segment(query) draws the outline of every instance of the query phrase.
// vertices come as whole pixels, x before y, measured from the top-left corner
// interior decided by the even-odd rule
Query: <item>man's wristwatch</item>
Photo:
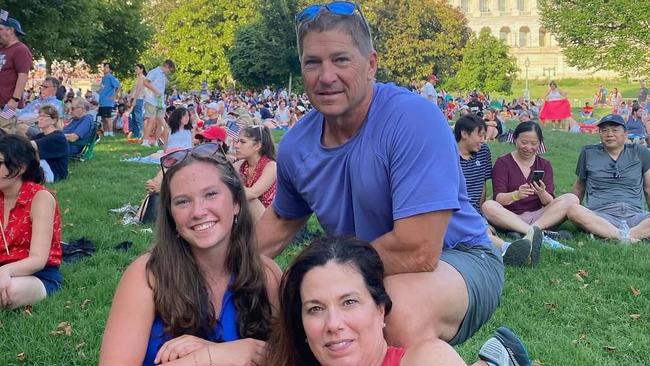
[[[20,102],[21,100],[20,98],[14,97],[13,96],[10,98],[16,102]]]

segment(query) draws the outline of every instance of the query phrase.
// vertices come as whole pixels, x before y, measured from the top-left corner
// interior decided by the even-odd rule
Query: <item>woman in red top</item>
[[[259,219],[266,208],[271,204],[276,192],[276,160],[275,146],[269,129],[261,125],[254,125],[244,129],[240,132],[239,137],[235,144],[237,161],[235,165],[239,172],[245,187],[246,197],[248,199],[249,207],[255,220]]]
[[[360,366],[466,365],[453,348],[442,340],[429,340],[404,348],[388,346],[383,334],[384,318],[390,313],[392,302],[383,284],[384,276],[383,264],[378,254],[368,243],[352,238],[327,238],[310,244],[294,261],[282,278],[280,292],[280,313],[278,321],[277,334],[271,337],[269,366],[309,366],[313,365]]]
[[[56,198],[40,184],[45,180],[36,152],[28,140],[15,135],[0,136],[0,209],[2,213],[0,231],[2,231],[0,239],[0,305],[4,308],[14,308],[37,302],[61,288],[62,277],[59,271],[61,260],[61,220]]]

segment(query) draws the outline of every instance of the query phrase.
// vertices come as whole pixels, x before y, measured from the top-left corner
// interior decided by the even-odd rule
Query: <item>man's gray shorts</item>
[[[468,290],[468,306],[467,311],[457,333],[449,343],[453,346],[463,343],[481,328],[491,317],[499,305],[504,282],[504,267],[501,254],[497,248],[491,244],[469,246],[465,244],[459,244],[452,249],[443,249],[441,256],[441,260],[451,265],[462,275]]]
[[[624,202],[617,202],[615,203],[611,203],[591,210],[596,214],[606,220],[617,228],[620,228],[621,220],[626,220],[628,227],[632,228],[640,224],[644,220],[650,218],[650,212],[644,210]]]

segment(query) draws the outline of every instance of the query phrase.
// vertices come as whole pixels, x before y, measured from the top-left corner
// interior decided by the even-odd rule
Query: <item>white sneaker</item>
[[[148,147],[150,147],[151,146],[148,140],[144,139],[141,145],[141,146]]]

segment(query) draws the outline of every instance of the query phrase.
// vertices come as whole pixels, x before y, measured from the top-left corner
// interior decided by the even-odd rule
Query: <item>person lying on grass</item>
[[[160,194],[161,209],[158,216],[155,244],[152,250],[136,259],[126,270],[117,289],[107,323],[100,353],[100,365],[150,365],[168,362],[172,365],[215,365],[227,361],[237,364],[262,364],[266,351],[265,342],[269,336],[272,313],[276,307],[280,270],[274,262],[259,255],[254,241],[252,217],[248,209],[244,188],[235,169],[221,154],[217,144],[207,143],[192,149],[176,151],[160,159],[165,172]]]
[[[493,200],[487,200],[482,206],[482,210],[488,222],[498,228],[522,234],[528,233],[531,228],[536,226],[543,230],[552,228],[561,224],[565,220],[567,210],[570,206],[579,202],[576,196],[570,193],[555,198],[553,170],[550,162],[538,156],[538,149],[543,140],[542,131],[538,124],[531,122],[523,122],[518,125],[513,134],[515,150],[500,157],[495,162],[492,174],[493,188]],[[563,247],[549,237],[545,237],[544,242],[554,247]]]
[[[1,233],[0,264],[0,304],[2,308],[14,308],[38,302],[60,289],[63,280],[59,270],[61,259],[61,218],[56,199],[46,188],[41,185],[44,181],[44,174],[39,164],[39,160],[35,149],[27,139],[16,135],[1,135],[0,140],[0,209],[2,213],[0,229]]]

